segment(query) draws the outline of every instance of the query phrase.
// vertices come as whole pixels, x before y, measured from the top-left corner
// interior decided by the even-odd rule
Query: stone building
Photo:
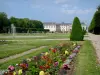
[[[60,23],[50,22],[45,22],[44,24],[43,22],[44,29],[49,29],[51,33],[52,32],[61,32],[65,33],[66,32],[70,32],[72,29],[72,24],[70,23],[63,23],[65,22]],[[82,29],[85,28],[83,29],[87,30],[87,27],[85,23],[81,23]]]
[[[63,23],[65,22],[60,23],[50,22],[45,22],[44,24],[43,22],[44,29],[49,29],[51,33],[52,32],[64,32],[62,33],[70,31],[72,27],[72,24],[70,23]]]

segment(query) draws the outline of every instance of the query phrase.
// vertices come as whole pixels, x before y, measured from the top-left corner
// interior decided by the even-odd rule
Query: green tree
[[[42,32],[44,30],[43,23],[41,21],[35,20],[31,20],[27,18],[18,18],[11,16],[13,17],[9,17],[11,18],[7,21],[7,15],[4,13],[0,13],[0,32],[4,30],[4,29],[7,25],[6,23],[8,23],[9,21],[10,25],[9,23],[8,25],[11,26],[11,24],[14,24],[16,28],[16,31],[19,32],[27,32],[40,31]]]
[[[97,8],[97,10],[100,10],[100,4]]]
[[[7,17],[7,14],[3,12],[0,12],[0,33],[2,33],[6,32],[8,27],[9,27],[9,21]]]
[[[70,37],[71,42],[72,41],[82,41],[84,36],[83,33],[82,29],[81,24],[78,17],[75,17],[73,21],[72,29]]]
[[[88,29],[88,31],[92,33],[93,32],[94,32],[95,23],[94,16],[93,18]]]
[[[96,34],[100,34],[100,5],[99,7],[98,5],[97,10],[94,15],[92,20],[88,29],[89,32]]]
[[[13,24],[17,26],[17,22],[15,17],[11,16],[13,17],[9,17],[11,18],[9,19],[11,24]]]

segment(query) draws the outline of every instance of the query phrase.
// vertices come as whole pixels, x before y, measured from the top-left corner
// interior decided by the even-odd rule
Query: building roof
[[[42,24],[57,24],[54,22],[45,22]]]
[[[71,25],[71,23],[63,23],[65,22],[60,23],[52,22],[45,22],[42,24],[49,24],[53,25],[51,24],[62,25],[62,24],[65,25]]]

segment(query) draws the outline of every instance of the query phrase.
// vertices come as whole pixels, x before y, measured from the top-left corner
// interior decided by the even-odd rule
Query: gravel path
[[[3,63],[9,60],[17,58],[28,54],[32,52],[46,47],[47,46],[41,46],[41,47],[29,50],[19,54],[14,55],[1,59],[0,58],[0,63]]]
[[[89,33],[89,39],[91,40],[94,47],[96,51],[98,61],[100,64],[100,35],[96,35]]]

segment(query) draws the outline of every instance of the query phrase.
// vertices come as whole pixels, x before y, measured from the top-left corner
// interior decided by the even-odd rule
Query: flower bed
[[[69,65],[73,59],[79,51],[80,46],[76,45],[78,44],[76,43],[69,42],[67,43],[60,44],[54,47],[49,49],[48,52],[42,53],[36,56],[31,57],[33,58],[28,58],[24,60],[20,63],[15,65],[11,65],[8,67],[8,71],[4,72],[4,75],[62,75],[67,73],[67,70],[71,69],[69,67]]]

